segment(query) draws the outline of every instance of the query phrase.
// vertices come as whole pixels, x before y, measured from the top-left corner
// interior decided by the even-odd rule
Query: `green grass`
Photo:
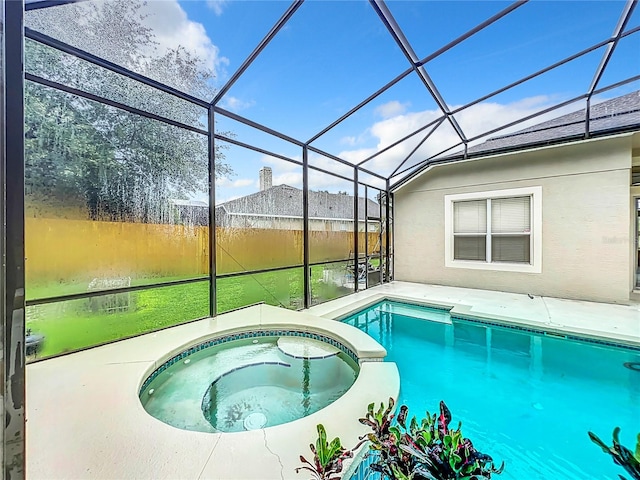
[[[138,291],[127,294],[117,294],[120,299],[129,295],[129,310],[111,313],[104,312],[98,307],[92,307],[91,299],[82,299],[30,307],[27,312],[27,326],[32,332],[44,335],[46,339],[38,356],[50,356],[136,335],[141,333],[159,329],[208,315],[208,282],[191,284]],[[109,297],[95,297],[96,303]]]
[[[380,265],[380,258],[378,257],[373,257],[369,258],[369,265],[375,268],[379,267]]]
[[[60,302],[28,307],[27,312],[27,327],[34,333],[45,335],[45,340],[38,354],[38,358],[60,354],[172,326],[209,315],[209,281],[149,289],[129,293]],[[293,309],[303,308],[303,268],[287,270],[235,277],[219,278],[217,282],[218,313],[260,302]],[[338,286],[322,282],[322,268],[313,267],[311,279],[314,303],[344,295],[350,291]],[[53,284],[47,288],[40,286],[37,292],[44,296],[54,296],[66,290],[69,286]],[[125,303],[128,296],[128,309],[110,313],[104,311],[104,306],[110,302]]]
[[[77,279],[73,281],[59,282],[31,282],[27,277],[26,299],[29,300],[55,297],[87,292],[90,280],[82,279],[84,280]],[[173,276],[155,277],[151,276],[139,278],[135,278],[131,280],[131,286],[137,286],[181,280],[195,276],[186,276]]]

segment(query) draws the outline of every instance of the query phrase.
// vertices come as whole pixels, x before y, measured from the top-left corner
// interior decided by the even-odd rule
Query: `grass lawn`
[[[209,281],[150,289],[135,292],[33,306],[27,308],[27,328],[46,337],[38,354],[38,358],[55,355],[168,327],[209,315]],[[303,268],[280,271],[234,277],[218,278],[217,283],[218,313],[260,302],[293,309],[303,308]],[[312,292],[316,302],[338,297],[350,292],[347,288],[322,282],[322,269],[314,267],[312,271]],[[41,286],[31,290],[30,298],[57,296],[70,289],[70,286],[55,284],[48,288]],[[129,306],[110,313],[104,310],[110,303]]]
[[[28,277],[27,280],[26,299],[29,300],[68,295],[87,292],[89,280],[81,280],[70,282],[52,282],[42,283],[30,282]],[[160,283],[181,280],[191,277],[187,276],[166,276],[164,277],[148,277],[133,279],[131,281],[131,286],[138,286],[156,283]]]

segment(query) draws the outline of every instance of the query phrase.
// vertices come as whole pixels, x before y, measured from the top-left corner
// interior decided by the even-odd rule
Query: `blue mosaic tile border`
[[[139,397],[144,392],[152,381],[159,375],[174,364],[199,351],[232,341],[255,338],[266,337],[301,337],[321,341],[337,348],[347,355],[356,363],[358,363],[358,356],[349,348],[340,342],[326,335],[298,330],[268,329],[270,330],[260,330],[230,334],[214,338],[193,346],[186,350],[172,357],[164,363],[145,379],[139,391]]]
[[[263,362],[259,362],[246,365],[243,365],[239,367],[234,368],[222,374],[210,383],[212,385],[216,383],[223,378],[230,374],[246,368],[258,366],[263,365],[269,365],[285,367],[290,368],[292,364],[288,364],[283,362],[275,362],[265,361]]]
[[[640,352],[640,346],[629,345],[601,339],[590,338],[571,334],[553,331],[547,331],[540,329],[504,323],[496,322],[475,317],[468,317],[461,315],[452,315],[450,320],[454,320],[481,324],[531,333],[543,336],[566,339],[594,344],[611,347],[618,348]]]

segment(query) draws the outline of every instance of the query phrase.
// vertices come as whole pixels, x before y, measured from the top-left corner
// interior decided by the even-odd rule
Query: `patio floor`
[[[322,419],[330,437],[340,435],[345,445],[351,445],[362,431],[353,413],[345,411],[353,406],[364,413],[367,403],[396,395],[399,387],[394,377],[395,365],[376,362],[365,363],[354,388],[330,406],[304,419],[284,425],[237,434],[211,434],[185,431],[168,426],[146,414],[137,398],[137,391],[145,375],[165,355],[190,341],[212,335],[241,318],[250,308],[211,318],[85,351],[27,365],[27,476],[32,479],[76,478],[89,479],[143,478],[228,479],[306,479],[308,475],[295,473],[299,454],[309,455],[308,444],[315,440],[315,424]],[[526,324],[547,330],[563,331],[640,345],[640,305],[614,305],[441,286],[394,282],[314,307],[303,313],[289,311],[263,305],[251,308],[264,312],[261,322],[276,324],[284,318],[310,324],[323,322],[307,314],[332,318],[386,296],[452,306],[457,313],[495,318],[501,321]],[[382,368],[374,374],[368,369]],[[375,381],[386,377],[390,381]]]
[[[328,318],[336,318],[359,306],[369,304],[375,299],[391,296],[397,298],[453,307],[452,312],[482,318],[489,318],[507,323],[525,325],[547,331],[572,333],[581,336],[609,339],[615,342],[633,345],[640,345],[640,302],[627,305],[600,303],[502,292],[435,285],[428,285],[397,281],[359,292],[309,309],[310,313]]]

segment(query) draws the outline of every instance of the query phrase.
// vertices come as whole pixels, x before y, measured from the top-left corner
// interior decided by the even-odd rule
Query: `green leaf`
[[[588,432],[588,434],[591,440],[600,447],[605,453],[609,453],[610,451],[609,447],[596,435],[592,432]]]
[[[318,458],[319,463],[324,467],[328,464],[328,445],[326,441],[326,432],[324,427],[321,423],[317,425],[318,438],[316,442],[316,454]]]
[[[398,426],[393,426],[389,428],[389,432],[395,437],[398,442],[402,436],[402,434]]]
[[[418,429],[418,424],[417,420],[415,416],[413,416],[410,422],[409,429],[409,430],[413,436]]]
[[[330,462],[334,460],[338,455],[339,457],[339,453],[342,449],[341,443],[339,438],[337,437],[332,440],[328,450],[327,455],[328,462]]]
[[[394,480],[412,480],[413,476],[413,475],[408,476],[403,473],[396,465],[391,465],[391,469],[394,475]]]
[[[614,446],[620,444],[619,437],[619,435],[621,428],[617,426],[617,427],[614,428],[613,433],[613,440]]]
[[[421,436],[424,440],[424,441],[430,448],[432,445],[432,436],[430,431],[426,430],[425,430],[421,432]]]

